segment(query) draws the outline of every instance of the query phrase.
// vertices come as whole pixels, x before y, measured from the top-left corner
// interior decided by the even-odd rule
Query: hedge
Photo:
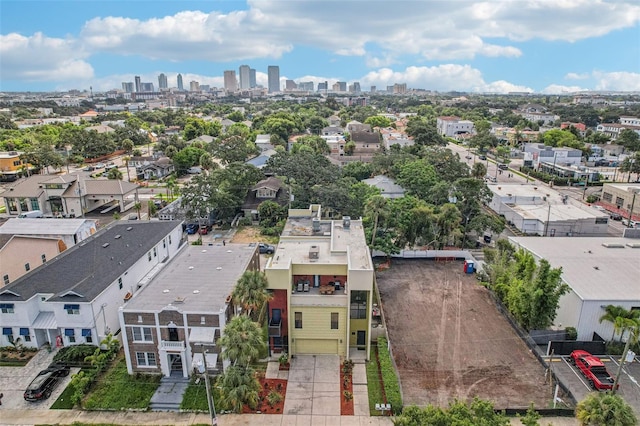
[[[378,348],[378,356],[387,403],[391,404],[393,413],[397,415],[401,414],[403,408],[399,382],[390,355],[387,344],[387,339],[384,337],[379,337],[377,342]]]

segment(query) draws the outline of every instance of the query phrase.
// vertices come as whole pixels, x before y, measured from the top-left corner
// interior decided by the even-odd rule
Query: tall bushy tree
[[[583,400],[579,402],[576,408],[576,418],[580,421],[581,425],[604,426],[634,426],[638,424],[638,420],[631,407],[621,396],[609,393],[590,392]]]

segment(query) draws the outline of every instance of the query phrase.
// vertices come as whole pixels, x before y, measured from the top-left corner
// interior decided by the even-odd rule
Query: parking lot
[[[394,358],[398,367],[405,404],[446,406],[455,399],[469,400],[476,396],[493,401],[497,408],[525,408],[532,402],[539,408],[547,408],[552,398],[550,386],[545,385],[545,370],[499,312],[486,289],[478,284],[475,275],[463,274],[463,263],[459,261],[446,263],[433,261],[393,259],[390,269],[377,274],[383,312],[387,326]]]
[[[4,394],[0,410],[5,409],[49,409],[63,391],[71,379],[71,375],[76,373],[78,369],[72,369],[69,376],[61,378],[49,399],[35,402],[29,402],[24,400],[23,395],[26,388],[42,369],[46,369],[52,361],[56,351],[50,353],[46,350],[40,350],[26,366],[20,367],[0,367],[0,391]]]
[[[577,401],[581,400],[592,390],[583,374],[575,367],[571,365],[569,356],[553,357],[551,363],[554,374],[567,386]],[[640,373],[640,358],[638,357],[631,363],[625,363],[620,379],[618,394],[622,396],[634,409],[636,415],[640,416]],[[606,356],[599,356],[610,373],[614,378],[618,370],[620,357]]]

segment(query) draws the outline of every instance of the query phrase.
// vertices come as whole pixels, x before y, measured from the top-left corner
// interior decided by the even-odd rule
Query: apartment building
[[[470,134],[475,131],[473,122],[468,120],[463,120],[459,117],[453,116],[442,116],[437,118],[436,125],[438,133],[443,136],[456,138],[463,134]]]
[[[186,246],[171,262],[125,305],[120,308],[119,315],[127,367],[130,374],[137,372],[151,372],[169,376],[189,377],[195,368],[203,362],[203,354],[206,358],[207,369],[220,372],[227,364],[222,362],[217,342],[229,320],[239,312],[232,302],[231,294],[238,280],[246,270],[260,270],[260,260],[257,245],[235,244],[218,244],[202,246]]]
[[[290,209],[287,221],[275,253],[266,266],[265,271],[273,297],[268,306],[269,324],[269,347],[272,353],[286,352],[291,355],[304,354],[336,354],[346,358],[370,358],[370,338],[374,275],[374,269],[366,242],[362,221],[345,217],[341,220],[322,220],[321,205],[312,205],[307,209]]]

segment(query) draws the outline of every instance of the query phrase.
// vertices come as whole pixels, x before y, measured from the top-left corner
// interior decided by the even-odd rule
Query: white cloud
[[[14,33],[0,36],[0,73],[5,80],[18,79],[29,81],[54,81],[90,78],[94,72],[92,66],[83,59],[88,55],[80,49],[74,40],[47,37],[41,33],[36,33],[29,37]]]
[[[596,81],[595,90],[610,91],[640,91],[640,73],[626,72],[623,71],[619,72],[607,72],[595,71],[591,74]]]
[[[590,77],[589,73],[575,73],[571,72],[567,74],[566,73],[565,79],[572,80],[584,80],[589,78]]]
[[[551,84],[542,90],[542,93],[549,94],[561,94],[581,92],[588,90],[579,86],[570,86],[555,84]]]

